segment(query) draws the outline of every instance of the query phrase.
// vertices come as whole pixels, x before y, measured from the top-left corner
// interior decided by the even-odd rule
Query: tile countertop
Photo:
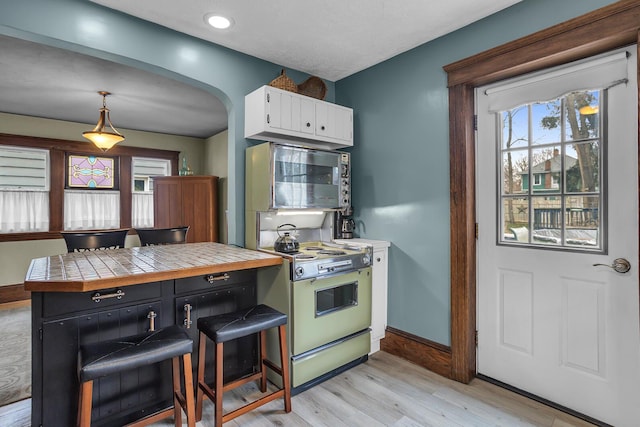
[[[25,290],[40,292],[84,292],[165,280],[171,280],[181,278],[277,265],[282,263],[282,257],[261,252],[218,243],[208,242],[152,246],[69,253],[34,259],[31,262],[24,283]]]

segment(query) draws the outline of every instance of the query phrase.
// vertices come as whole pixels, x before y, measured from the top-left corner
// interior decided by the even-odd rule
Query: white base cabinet
[[[335,240],[336,243],[351,244],[367,246],[371,246],[373,251],[372,278],[372,308],[371,331],[371,347],[370,354],[377,352],[380,348],[380,340],[384,338],[387,324],[388,279],[388,249],[390,246],[390,242],[377,240],[355,238],[353,239],[343,239]]]
[[[263,86],[245,96],[245,138],[307,146],[328,149],[333,149],[353,146],[353,110],[349,108],[269,86]]]

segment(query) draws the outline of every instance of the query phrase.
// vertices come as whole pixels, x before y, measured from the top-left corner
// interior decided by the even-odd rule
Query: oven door
[[[371,267],[323,278],[314,278],[306,280],[293,282],[292,319],[291,324],[292,355],[297,355],[363,330],[369,328],[371,323]]]

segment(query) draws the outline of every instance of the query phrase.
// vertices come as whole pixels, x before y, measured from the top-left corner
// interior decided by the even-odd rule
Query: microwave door
[[[329,209],[339,207],[340,158],[337,153],[330,153],[311,150],[304,150],[291,147],[278,147],[274,157],[273,171],[274,175],[274,207],[279,208],[325,208]]]

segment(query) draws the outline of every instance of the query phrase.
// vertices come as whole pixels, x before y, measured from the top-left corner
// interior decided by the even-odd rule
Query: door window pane
[[[556,100],[528,104],[506,112],[499,113],[503,126],[499,143],[501,164],[501,201],[500,206],[503,225],[500,229],[498,239],[499,243],[603,251],[603,196],[601,192],[603,176],[602,163],[603,142],[600,135],[602,112],[602,91],[582,91],[570,93]],[[531,135],[531,138],[518,138],[514,135]],[[526,123],[519,118],[528,117]]]

